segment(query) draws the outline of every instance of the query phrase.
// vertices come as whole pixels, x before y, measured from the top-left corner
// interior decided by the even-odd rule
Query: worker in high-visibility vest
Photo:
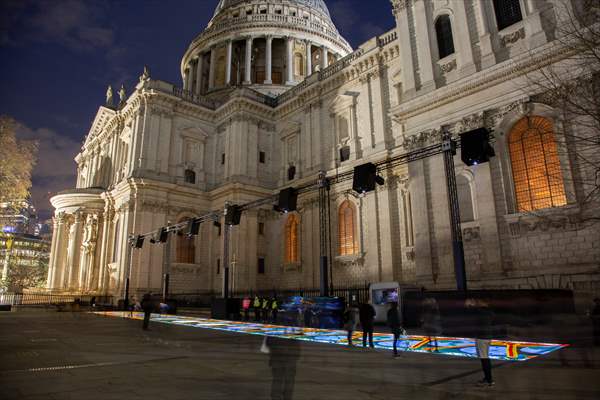
[[[277,323],[278,304],[278,302],[276,298],[273,298],[271,303],[272,315],[272,323]]]
[[[257,322],[260,320],[261,306],[262,305],[261,302],[260,298],[257,296],[255,296],[253,304],[254,313],[255,317],[255,321]]]
[[[263,321],[268,323],[270,311],[270,302],[268,298],[266,297],[262,299]]]

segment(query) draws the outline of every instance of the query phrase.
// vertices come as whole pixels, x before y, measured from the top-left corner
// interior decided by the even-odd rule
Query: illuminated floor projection
[[[161,323],[247,334],[274,336],[290,339],[342,345],[348,346],[346,331],[309,328],[290,327],[249,322],[229,321],[168,315],[152,314],[151,321],[155,323]],[[407,335],[400,338],[397,345],[399,351],[403,351],[476,358],[475,339],[464,338],[446,337],[429,338],[425,336],[413,335]],[[490,351],[490,358],[498,360],[519,361],[524,361],[556,351],[569,346],[565,344],[557,344],[496,340],[492,340]],[[381,333],[374,333],[374,344],[377,349],[393,350],[393,338],[391,334]],[[139,320],[143,319],[143,313],[117,312],[97,312],[96,314],[113,317],[131,318]],[[354,346],[362,345],[362,332],[355,332],[353,338]]]

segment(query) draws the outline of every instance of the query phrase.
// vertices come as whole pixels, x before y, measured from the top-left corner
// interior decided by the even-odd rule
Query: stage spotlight
[[[465,164],[469,166],[481,164],[489,161],[490,157],[495,156],[495,152],[489,141],[489,131],[485,128],[479,128],[474,130],[461,134],[461,159]]]
[[[360,194],[361,194],[375,190],[376,183],[377,184],[382,186],[385,182],[384,178],[378,175],[377,174],[377,167],[372,163],[368,163],[361,165],[354,167],[353,184],[353,190]]]
[[[185,232],[187,236],[195,236],[199,234],[199,230],[201,222],[200,220],[194,219],[190,219],[188,222],[187,228]]]
[[[161,243],[165,243],[167,240],[168,236],[168,232],[166,227],[162,227],[159,231],[157,237],[157,239],[155,239],[155,242]]]

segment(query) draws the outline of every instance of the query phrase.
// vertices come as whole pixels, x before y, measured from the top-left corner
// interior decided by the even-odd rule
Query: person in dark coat
[[[487,303],[482,300],[467,299],[465,303],[468,317],[468,323],[472,326],[475,339],[476,339],[476,347],[477,355],[480,359],[485,378],[477,383],[480,385],[493,386],[494,382],[492,376],[492,368],[491,361],[489,357],[489,350],[493,333],[493,325],[494,315]]]
[[[274,337],[267,337],[266,344],[269,354],[269,365],[272,371],[271,399],[275,400],[291,400],[293,397],[297,362],[301,354],[301,342],[294,339],[291,340]]]
[[[428,338],[434,352],[438,352],[438,347],[437,336],[441,335],[441,321],[439,309],[437,302],[434,298],[426,298],[423,302],[422,315],[421,319],[424,332]]]
[[[596,346],[600,346],[600,298],[595,298],[594,300],[595,306],[593,310],[592,311],[591,316],[593,324],[593,329],[594,345]]]
[[[374,320],[376,313],[372,305],[367,303],[362,303],[359,309],[359,317],[360,321],[363,331],[363,347],[366,347],[368,336],[369,342],[369,347],[374,348],[373,340]]]
[[[143,329],[145,330],[149,330],[149,323],[151,314],[154,310],[154,302],[151,293],[146,293],[145,295],[144,293],[142,300],[141,305],[144,312]]]
[[[397,343],[401,335],[405,333],[401,323],[400,315],[398,309],[398,304],[394,302],[395,303],[391,303],[391,306],[387,313],[387,323],[391,330],[393,335],[393,349],[394,357],[398,357]]]

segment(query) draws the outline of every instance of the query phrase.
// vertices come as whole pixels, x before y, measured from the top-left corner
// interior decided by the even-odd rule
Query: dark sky
[[[179,68],[180,60],[190,41],[203,30],[212,15],[219,0],[0,0],[0,113],[14,117],[21,125],[18,133],[21,138],[38,140],[40,145],[39,161],[34,173],[32,192],[34,203],[43,217],[48,217],[52,210],[47,198],[57,192],[75,186],[75,167],[74,159],[99,107],[104,101],[107,86],[132,88],[145,65],[149,66],[152,77],[180,84]],[[389,0],[326,0],[337,27],[354,48],[370,38],[391,29],[394,24]]]

